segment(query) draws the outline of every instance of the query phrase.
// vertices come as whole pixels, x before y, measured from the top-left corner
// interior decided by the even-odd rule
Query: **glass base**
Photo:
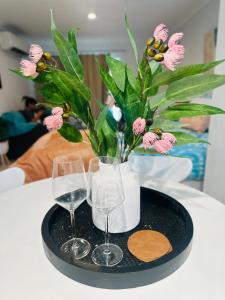
[[[93,262],[97,265],[104,266],[114,266],[118,264],[122,260],[123,256],[123,252],[120,247],[114,244],[102,244],[94,249],[92,253],[92,258]]]
[[[69,240],[68,241],[64,243],[61,247],[61,249],[63,252],[71,254],[75,259],[80,259],[86,256],[90,251],[91,247],[89,242],[84,239],[80,238],[77,238]]]

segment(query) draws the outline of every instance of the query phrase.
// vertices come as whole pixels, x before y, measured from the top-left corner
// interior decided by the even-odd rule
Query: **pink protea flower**
[[[172,149],[173,146],[171,142],[167,140],[157,140],[156,142],[155,140],[154,146],[155,150],[160,153],[162,154],[165,153],[171,149]]]
[[[63,112],[63,108],[59,107],[56,107],[52,109],[52,115],[55,115],[62,116],[64,111]]]
[[[36,64],[28,60],[23,59],[20,63],[21,67],[20,66],[21,72],[22,72],[24,76],[32,76],[30,77],[35,78],[40,74],[36,72]]]
[[[63,119],[62,116],[58,115],[54,115],[46,117],[44,121],[44,125],[46,125],[48,129],[48,130],[52,131],[50,130],[58,130],[62,127],[63,123]]]
[[[176,142],[176,138],[173,134],[169,133],[162,133],[162,140],[166,140],[173,144],[177,143]]]
[[[43,51],[41,47],[41,46],[34,44],[33,43],[30,47],[29,56],[32,62],[36,63],[41,59],[43,55]]]
[[[154,145],[158,138],[158,137],[155,133],[151,132],[148,132],[144,134],[143,139],[143,144],[145,149],[149,148],[149,147]]]
[[[163,62],[167,68],[173,71],[176,69],[176,65],[180,63],[184,56],[185,50],[184,46],[179,44],[177,44],[183,37],[183,33],[174,33],[170,38],[168,42],[168,46],[169,48],[165,54],[164,55],[164,60]]]
[[[168,29],[166,25],[164,24],[160,24],[155,28],[154,33],[153,35],[157,41],[158,40],[166,41],[168,37]]]
[[[136,119],[133,124],[133,131],[135,135],[138,135],[144,132],[146,125],[146,120],[139,117],[139,118]]]

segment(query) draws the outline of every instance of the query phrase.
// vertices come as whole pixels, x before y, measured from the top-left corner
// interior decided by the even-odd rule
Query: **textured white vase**
[[[109,215],[109,233],[120,233],[125,232],[131,230],[139,224],[140,220],[140,189],[139,176],[134,172],[130,169],[129,162],[124,163],[120,164],[121,173],[125,199],[122,205],[114,209]],[[101,210],[92,208],[92,216],[94,225],[99,229],[103,231],[105,230],[105,219],[104,215]],[[110,166],[106,166],[104,171],[100,174],[97,175],[94,179],[95,183],[93,186],[92,194],[95,198],[95,194],[94,186],[104,185],[104,181],[109,180],[110,176]]]

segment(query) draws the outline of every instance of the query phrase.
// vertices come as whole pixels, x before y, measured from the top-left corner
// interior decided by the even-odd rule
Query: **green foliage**
[[[182,117],[190,117],[199,116],[210,115],[221,114],[225,114],[225,111],[219,108],[207,105],[190,103],[182,103],[184,104],[179,104],[172,107],[169,107],[168,109],[161,113],[161,116],[171,120],[178,120]]]
[[[132,87],[135,88],[136,88],[136,78],[134,72],[127,66],[126,68],[128,80]]]
[[[182,125],[181,123],[169,120],[162,117],[158,117],[154,119],[153,124],[149,127],[151,128],[149,129],[160,128],[165,132],[177,131],[178,130],[182,127]]]
[[[42,86],[39,90],[40,94],[44,97],[46,103],[55,104],[55,106],[61,106],[65,103],[65,99],[63,95],[61,93],[59,89],[53,83],[49,83]]]
[[[209,63],[205,64],[188,65],[181,67],[178,68],[174,71],[166,71],[158,73],[155,77],[152,82],[152,87],[156,86],[167,85],[175,81],[177,81],[183,78],[201,73],[203,73],[215,67],[221,63],[225,61],[225,60],[222,60],[218,61],[213,61]]]
[[[58,130],[58,131],[62,137],[63,137],[67,140],[71,142],[77,143],[82,141],[82,136],[79,130],[75,129],[77,128],[73,126],[68,123],[64,123],[61,129]]]
[[[177,145],[193,143],[207,143],[185,132],[179,132],[181,126],[179,122],[173,122],[183,117],[219,114],[225,114],[225,110],[207,105],[193,104],[190,100],[220,86],[225,84],[225,75],[203,74],[223,62],[224,60],[203,64],[184,66],[174,71],[162,71],[163,65],[154,61],[150,61],[145,48],[141,62],[138,61],[138,52],[134,37],[128,25],[126,16],[125,22],[128,35],[134,54],[138,70],[137,75],[124,63],[109,56],[105,56],[110,72],[99,65],[99,71],[102,81],[115,99],[116,103],[122,111],[124,124],[116,122],[107,106],[99,102],[100,113],[95,121],[90,107],[91,92],[84,82],[84,71],[78,54],[76,36],[76,30],[72,29],[68,31],[67,40],[57,28],[51,14],[51,30],[53,39],[59,55],[60,60],[66,71],[55,69],[53,61],[48,63],[46,70],[41,72],[35,79],[31,77],[25,77],[20,70],[12,71],[21,77],[39,84],[40,93],[44,97],[46,106],[61,106],[67,114],[78,117],[87,125],[89,138],[94,151],[98,155],[106,155],[115,156],[118,152],[118,128],[122,128],[124,136],[124,149],[121,149],[120,158],[122,151],[125,155],[125,161],[132,150],[141,153],[158,154],[154,149],[145,150],[139,146],[142,141],[142,136],[135,136],[132,131],[133,123],[139,117],[154,121],[149,130],[160,128],[166,132],[171,132],[177,137]],[[82,136],[76,128],[68,123],[64,114],[64,124],[59,131],[62,136],[73,143],[82,141]],[[166,85],[168,89],[160,90],[160,87]]]
[[[208,142],[202,139],[200,139],[190,134],[183,132],[172,132],[172,134],[176,137],[177,141],[176,146],[185,145],[183,144],[200,143],[204,143],[209,144]]]
[[[66,97],[70,98],[74,91],[86,101],[90,100],[91,96],[91,93],[88,87],[83,83],[77,79],[77,78],[70,74],[61,70],[54,70],[52,74],[53,81],[55,82],[58,88],[62,93]]]
[[[60,33],[55,24],[52,13],[51,14],[51,26],[52,36],[56,47],[58,51],[60,60],[62,63],[66,71],[67,72],[77,77],[77,79],[83,81],[84,77],[83,67],[81,63],[74,43],[71,43],[73,35],[74,35],[75,38],[75,34],[70,35],[70,42],[65,39],[61,33]]]
[[[74,29],[70,29],[68,32],[68,40],[71,45],[75,51],[77,54],[78,52],[77,48],[76,35],[76,30]]]
[[[123,107],[123,103],[124,101],[123,96],[121,92],[115,83],[113,79],[109,74],[109,73],[105,71],[103,67],[100,64],[99,66],[99,70],[100,76],[106,87],[112,94],[115,99],[117,103],[120,107],[121,108]]]
[[[112,77],[118,88],[123,92],[125,87],[125,79],[126,65],[120,61],[115,59],[110,56],[107,55],[106,57],[106,61],[108,65],[110,72],[111,70]]]
[[[225,75],[216,75],[212,74],[210,75],[197,75],[186,77],[171,84],[169,86],[167,90],[166,95],[167,100],[181,100],[183,101],[187,99],[192,99],[216,88],[224,84],[225,84]]]

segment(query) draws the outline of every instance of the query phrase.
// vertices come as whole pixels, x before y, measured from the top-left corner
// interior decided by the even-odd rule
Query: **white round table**
[[[181,184],[162,181],[150,181],[145,185],[170,195],[182,203],[187,209],[192,217],[194,225],[194,238],[191,252],[185,263],[174,273],[162,280],[150,285],[133,289],[119,290],[109,290],[90,287],[76,282],[66,277],[54,268],[45,256],[42,245],[41,224],[44,217],[49,208],[54,204],[51,192],[51,180],[47,179],[23,186],[7,192],[0,194],[0,300],[68,300],[72,299],[85,300],[128,300],[147,299],[198,300],[225,300],[225,206],[216,200],[202,193]]]

